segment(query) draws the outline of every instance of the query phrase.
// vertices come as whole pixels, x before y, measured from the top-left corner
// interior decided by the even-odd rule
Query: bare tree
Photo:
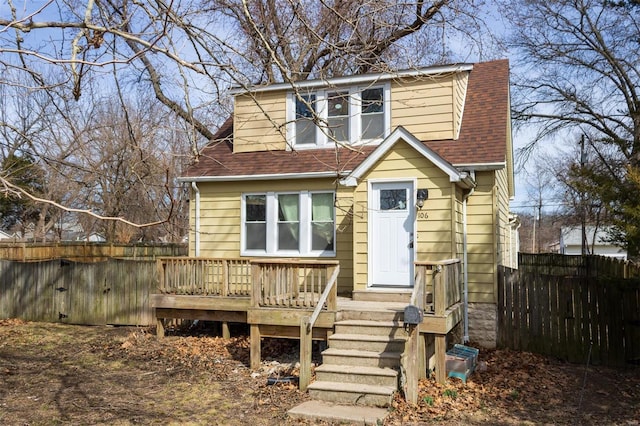
[[[586,143],[594,156],[589,173],[582,176],[590,179],[588,196],[599,200],[608,211],[617,231],[615,237],[617,241],[627,246],[630,256],[637,257],[640,252],[640,232],[627,212],[640,210],[640,202],[635,195],[640,189],[630,177],[640,166],[640,58],[637,54],[640,43],[640,7],[637,2],[612,2],[596,0],[566,0],[552,2],[536,0],[516,2],[505,2],[504,6],[514,24],[513,45],[521,57],[519,78],[514,78],[514,117],[522,122],[538,126],[538,141],[550,135],[576,139],[584,134]]]
[[[183,128],[165,129],[170,135],[188,136],[191,157],[196,157],[202,144],[211,139],[231,111],[226,92],[230,87],[328,77],[357,72],[372,71],[489,57],[494,53],[494,40],[483,20],[486,13],[481,2],[473,0],[404,1],[380,0],[354,1],[269,0],[265,1],[230,0],[167,2],[156,0],[141,2],[133,0],[50,0],[37,3],[9,0],[0,7],[0,85],[19,86],[30,92],[42,90],[49,103],[47,113],[58,118],[60,124],[52,126],[52,139],[38,149],[57,173],[83,181],[80,157],[95,159],[95,152],[107,138],[88,130],[88,111],[99,112],[103,120],[106,112],[96,110],[96,99],[117,98],[121,112],[112,111],[105,116],[118,117],[125,145],[103,164],[132,163],[144,138],[136,137],[132,117],[127,117],[130,100],[122,94],[141,87],[148,91],[174,116],[183,121]],[[174,187],[156,192],[148,185],[136,187],[157,169],[156,165],[145,171],[139,168],[152,162],[151,157],[138,162],[134,174],[138,182],[129,191],[141,191],[137,196],[165,197],[180,192]],[[124,215],[121,207],[104,202],[97,217]],[[114,216],[131,225],[140,218]],[[72,201],[72,197],[62,197],[56,204],[60,206]],[[105,180],[97,193],[105,194],[108,186]],[[68,206],[74,210],[88,210],[82,206]],[[169,173],[180,173],[175,163]],[[9,80],[4,77],[10,73],[16,77]],[[117,158],[125,152],[129,158]],[[93,149],[93,156],[84,152]]]

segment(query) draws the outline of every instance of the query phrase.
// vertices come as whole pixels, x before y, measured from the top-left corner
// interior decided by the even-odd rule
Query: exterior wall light
[[[426,189],[418,189],[417,192],[416,201],[416,205],[418,209],[422,209],[424,205],[424,201],[428,199],[428,190]]]

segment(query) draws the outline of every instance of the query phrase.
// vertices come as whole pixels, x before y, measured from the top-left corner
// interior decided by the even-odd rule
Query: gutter
[[[194,206],[195,212],[194,211],[195,218],[195,239],[194,248],[195,256],[198,257],[200,256],[200,191],[195,181],[192,181],[191,184],[193,190],[195,194],[195,208]]]
[[[240,181],[263,180],[282,180],[297,179],[320,178],[333,178],[340,177],[340,174],[334,171],[330,171],[326,172],[309,172],[295,173],[273,174],[238,175],[214,176],[179,177],[177,180],[180,182],[192,182],[192,184],[198,182],[227,182]],[[351,171],[343,171],[342,174],[349,174]]]

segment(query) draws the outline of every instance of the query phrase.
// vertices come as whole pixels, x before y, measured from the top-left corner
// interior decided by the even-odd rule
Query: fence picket
[[[517,271],[499,267],[498,288],[498,346],[520,350],[529,350],[581,363],[586,362],[591,345],[591,363],[615,366],[627,366],[631,363],[640,364],[640,279],[626,277],[638,275],[637,265],[595,256],[579,257],[542,255],[538,258],[524,254],[521,268]]]

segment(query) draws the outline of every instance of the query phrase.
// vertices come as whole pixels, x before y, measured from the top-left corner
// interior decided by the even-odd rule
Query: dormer
[[[402,126],[422,141],[457,140],[460,131],[471,64],[426,68],[388,73],[370,74],[321,80],[304,81],[291,84],[278,84],[261,87],[253,87],[247,90],[234,89],[234,117],[233,152],[247,152],[277,150],[329,149],[338,146],[359,146],[380,144],[397,126]]]

